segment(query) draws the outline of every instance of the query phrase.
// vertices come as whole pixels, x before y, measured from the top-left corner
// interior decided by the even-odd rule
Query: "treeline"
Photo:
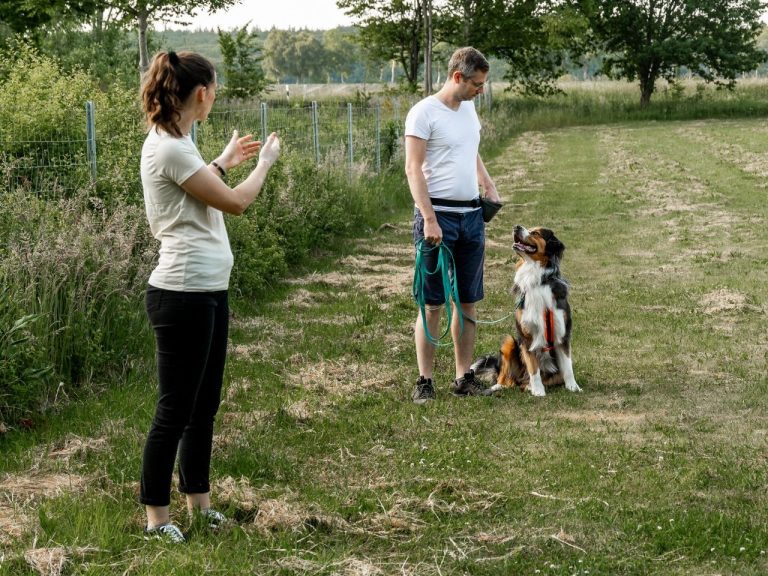
[[[399,82],[405,89],[429,91],[444,78],[446,58],[457,45],[474,45],[495,61],[494,71],[521,91],[542,96],[557,92],[556,80],[566,73],[582,79],[601,75],[638,82],[641,104],[647,106],[661,78],[673,83],[682,76],[692,76],[730,88],[741,75],[765,70],[766,53],[760,41],[764,3],[760,0],[685,0],[661,3],[633,0],[339,0],[336,4],[352,18],[355,26],[324,31],[286,30],[253,31],[246,22],[239,30],[214,32],[202,32],[190,46],[184,34],[152,31],[205,8],[226,9],[238,0],[165,0],[149,3],[142,0],[0,0],[0,40],[21,37],[44,53],[56,56],[65,68],[83,67],[105,84],[117,80],[136,84],[136,68],[146,69],[150,53],[159,48],[212,48],[229,96],[248,97],[259,93],[267,83],[318,82]]]

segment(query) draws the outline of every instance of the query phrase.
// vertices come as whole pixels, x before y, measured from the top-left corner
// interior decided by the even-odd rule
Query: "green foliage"
[[[38,194],[52,197],[72,194],[92,184],[86,151],[86,124],[85,103],[92,100],[96,111],[98,171],[100,186],[96,193],[109,202],[128,199],[138,202],[138,161],[143,129],[137,98],[133,89],[124,87],[117,81],[108,92],[101,91],[88,73],[76,68],[67,72],[54,60],[26,44],[15,43],[1,54],[0,77],[4,80],[0,86],[0,162],[4,168],[0,177],[0,187],[7,189],[18,187],[32,189]],[[66,169],[42,173],[39,166],[60,165]]]
[[[260,62],[259,48],[257,44],[258,34],[249,33],[247,29],[249,22],[242,27],[231,33],[218,30],[219,44],[223,60],[223,74],[224,86],[221,94],[226,97],[243,99],[260,95],[266,87],[266,80]]]
[[[286,274],[287,270],[305,261],[313,251],[335,237],[344,235],[353,228],[363,210],[363,202],[360,196],[351,201],[355,192],[344,173],[334,169],[315,165],[313,161],[305,156],[290,155],[273,166],[260,196],[243,216],[227,217],[227,225],[235,260],[231,281],[232,289],[243,295],[256,294]]]
[[[0,292],[0,422],[4,420],[13,420],[26,413],[36,410],[40,405],[47,392],[47,386],[52,370],[43,348],[39,346],[34,335],[34,325],[42,320],[42,316],[31,314],[24,314],[13,300],[10,288],[4,277],[0,276],[3,282]]]
[[[108,212],[99,200],[82,195],[68,199],[43,200],[30,193],[0,193],[0,246],[4,247],[0,264],[0,277],[4,281],[2,325],[25,318],[13,333],[29,338],[4,341],[2,355],[14,357],[13,374],[30,378],[30,396],[7,399],[5,404],[14,410],[29,409],[31,399],[40,399],[34,383],[43,384],[48,373],[72,390],[98,376],[113,372],[120,372],[136,358],[147,353],[148,331],[141,303],[143,290],[154,257],[143,211],[138,207],[117,206]],[[34,354],[29,351],[28,346],[34,346]]]
[[[424,44],[424,6],[422,1],[412,2],[405,0],[338,0],[337,5],[349,16],[355,19],[359,30],[358,41],[370,55],[372,59],[385,61],[396,60],[402,65],[408,84],[414,86],[418,85],[418,75],[421,64]]]
[[[603,63],[603,71],[610,77],[640,81],[641,105],[647,105],[654,91],[657,78],[673,80],[681,67],[685,67],[705,80],[721,83],[732,87],[738,74],[755,69],[765,58],[765,53],[757,48],[757,36],[762,28],[760,19],[765,7],[763,0],[741,0],[730,2],[719,0],[685,0],[681,2],[650,3],[628,2],[621,0],[575,0],[589,21],[596,39],[607,55]]]

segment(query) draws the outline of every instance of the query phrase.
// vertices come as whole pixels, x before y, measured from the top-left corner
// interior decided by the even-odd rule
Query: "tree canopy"
[[[576,0],[573,4],[587,19],[598,45],[606,54],[603,63],[603,72],[610,77],[639,81],[641,94],[640,104],[645,107],[649,103],[659,77],[674,81],[679,71],[684,68],[706,80],[732,86],[738,74],[753,70],[765,59],[765,53],[757,48],[757,36],[762,27],[760,17],[766,7],[764,0]]]
[[[261,64],[260,49],[258,45],[258,34],[252,33],[247,30],[249,23],[230,33],[218,30],[219,45],[222,55],[224,80],[223,95],[232,98],[246,98],[260,94],[266,88],[266,81]]]

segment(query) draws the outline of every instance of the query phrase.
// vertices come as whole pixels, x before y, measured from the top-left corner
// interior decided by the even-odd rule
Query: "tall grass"
[[[649,121],[690,120],[708,118],[743,118],[768,116],[768,81],[761,79],[742,79],[732,91],[694,81],[681,81],[674,84],[660,83],[656,93],[647,107],[641,108],[639,104],[639,89],[635,83],[606,81],[578,82],[564,82],[560,83],[561,93],[546,98],[528,97],[497,90],[493,100],[494,112],[494,124],[498,124],[502,114],[510,130],[517,134],[531,130],[543,130],[571,126],[605,124],[630,121]]]
[[[153,258],[143,213],[139,208],[123,205],[107,212],[97,200],[84,195],[60,200],[42,200],[31,194],[17,192],[0,195],[1,226],[0,231],[0,276],[5,297],[4,319],[35,318],[24,328],[38,353],[29,360],[44,361],[38,366],[30,365],[28,369],[51,367],[45,385],[32,394],[34,382],[30,382],[28,393],[16,399],[10,398],[0,406],[0,415],[7,416],[38,408],[61,383],[70,394],[97,377],[127,369],[136,359],[147,358],[147,331],[140,301]]]

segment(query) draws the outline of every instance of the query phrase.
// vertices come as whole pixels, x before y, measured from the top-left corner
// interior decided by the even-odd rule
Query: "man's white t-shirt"
[[[189,136],[176,138],[159,129],[151,128],[142,148],[141,173],[146,213],[153,236],[160,241],[159,262],[149,277],[149,284],[155,287],[175,291],[200,292],[224,290],[228,288],[233,259],[222,212],[205,204],[185,192],[180,185],[206,164]]]
[[[473,101],[462,101],[457,111],[451,109],[434,96],[428,96],[413,106],[406,117],[405,126],[405,135],[417,137],[426,141],[426,155],[422,168],[427,184],[429,196],[436,199],[471,200],[479,196],[477,169],[477,158],[479,147],[481,126]],[[435,206],[435,210],[457,212],[466,212],[467,208]]]

